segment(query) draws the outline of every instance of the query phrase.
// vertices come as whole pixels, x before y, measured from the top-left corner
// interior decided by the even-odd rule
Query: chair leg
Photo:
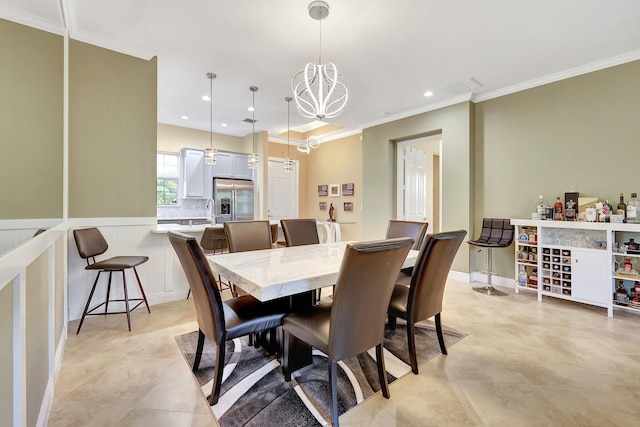
[[[106,297],[104,314],[106,315],[108,312],[108,308],[110,297],[111,283],[112,275],[112,271],[109,271],[109,273],[107,289]]]
[[[330,382],[331,404],[331,410],[333,427],[339,427],[339,421],[337,393],[337,363],[334,361],[329,361],[329,378]]]
[[[188,290],[188,294],[186,298],[186,299],[190,299],[189,298],[191,291],[191,289]]]
[[[388,316],[388,323],[389,327],[391,330],[395,330],[397,325],[397,320],[396,316],[392,316],[390,313]]]
[[[282,361],[281,365],[283,374],[287,382],[291,381],[291,370],[289,365],[290,359],[290,354],[291,336],[289,332],[283,329],[283,334],[282,341],[283,339],[282,352]]]
[[[447,350],[444,341],[442,330],[441,322],[440,313],[436,313],[435,318],[436,330],[440,347],[442,354],[447,355]]]
[[[212,393],[209,397],[209,402],[210,406],[214,405],[218,402],[224,368],[225,352],[225,341],[216,346],[217,353],[216,360],[216,364],[214,374],[214,380],[212,389]]]
[[[411,367],[414,374],[418,375],[418,368],[416,351],[415,344],[415,328],[413,322],[407,320],[407,333],[408,345],[410,360]]]
[[[128,327],[129,332],[131,331],[130,310],[127,287],[125,271],[121,270],[123,277],[123,284],[124,296],[126,313],[127,317]]]
[[[149,306],[144,290],[142,286],[141,281],[137,272],[137,270],[134,266],[133,268],[137,281],[141,294],[147,308],[148,312],[149,313],[150,313],[150,309]]]
[[[376,352],[377,366],[380,384],[382,393],[385,398],[389,399],[390,395],[387,376],[385,367],[384,356],[383,344],[381,343],[376,346]]]
[[[79,334],[81,327],[89,309],[90,304],[99,279],[100,275],[102,271],[99,271],[97,275],[91,290],[84,310],[77,330],[76,334]]]
[[[198,370],[201,359],[202,354],[205,341],[205,336],[201,330],[199,329],[197,348],[196,351],[193,365],[192,370],[192,372],[196,372]]]

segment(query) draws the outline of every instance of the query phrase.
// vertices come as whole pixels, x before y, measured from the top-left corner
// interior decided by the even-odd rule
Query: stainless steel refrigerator
[[[215,202],[216,213],[215,211],[216,223],[220,224],[229,221],[254,220],[254,185],[252,180],[245,180],[213,178],[213,198]]]

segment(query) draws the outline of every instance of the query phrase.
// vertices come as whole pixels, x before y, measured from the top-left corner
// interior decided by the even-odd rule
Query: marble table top
[[[211,255],[207,256],[213,271],[228,279],[237,286],[261,301],[265,301],[334,285],[336,281],[346,246],[349,242],[342,242],[279,248],[255,251]],[[418,255],[418,251],[411,249],[402,268],[414,266]]]

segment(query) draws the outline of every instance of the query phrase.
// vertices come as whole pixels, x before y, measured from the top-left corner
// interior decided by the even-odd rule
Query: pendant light
[[[291,82],[291,86],[298,110],[301,115],[308,118],[319,119],[332,118],[341,114],[348,100],[348,89],[346,80],[332,62],[322,63],[322,28],[321,23],[329,14],[329,5],[323,1],[312,1],[308,7],[309,15],[320,22],[320,50],[318,63],[309,62],[304,69],[295,74]]]
[[[207,76],[210,80],[210,95],[209,99],[210,105],[210,147],[205,150],[205,164],[213,165],[217,165],[217,150],[213,148],[213,106],[212,85],[213,81],[216,77],[216,73],[207,73]]]
[[[251,111],[252,109],[252,148],[253,152],[249,155],[248,160],[248,168],[254,170],[258,169],[259,164],[259,160],[256,148],[255,137],[255,92],[259,90],[257,86],[250,86],[250,90],[252,93],[252,106]]]
[[[293,98],[291,97],[285,97],[285,101],[287,102],[287,114],[288,118],[287,123],[287,158],[283,162],[283,171],[289,173],[293,172],[293,160],[290,158],[289,153],[290,126],[290,103]]]

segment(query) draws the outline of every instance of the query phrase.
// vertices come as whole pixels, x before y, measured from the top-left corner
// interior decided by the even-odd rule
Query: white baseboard
[[[188,290],[174,290],[170,292],[166,292],[159,294],[152,295],[147,297],[148,302],[150,306],[168,302],[176,301],[182,299],[186,299],[188,294]]]
[[[510,288],[514,288],[515,282],[514,284],[514,279],[510,278],[500,277],[502,276],[493,275],[492,280],[493,285],[505,287]],[[488,281],[488,275],[485,273],[477,272],[477,271],[470,274],[470,282],[474,282],[487,283]]]

